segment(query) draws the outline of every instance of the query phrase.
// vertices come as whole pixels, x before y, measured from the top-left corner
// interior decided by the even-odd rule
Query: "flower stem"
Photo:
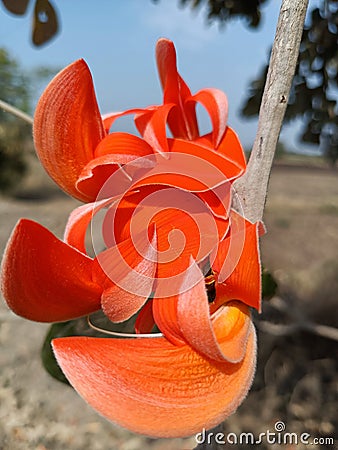
[[[8,112],[25,121],[31,125],[33,124],[33,118],[29,115],[27,114],[15,107],[2,100],[0,100],[0,108],[7,112]]]

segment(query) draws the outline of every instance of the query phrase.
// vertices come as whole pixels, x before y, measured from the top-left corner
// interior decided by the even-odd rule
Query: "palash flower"
[[[77,61],[62,71],[49,85],[39,101],[34,120],[34,138],[38,155],[49,174],[67,193],[88,203],[76,209],[70,216],[63,241],[34,221],[21,219],[10,237],[2,262],[1,289],[8,305],[16,314],[31,320],[43,322],[60,322],[88,315],[101,309],[111,322],[124,322],[136,313],[135,338],[127,339],[75,337],[55,339],[53,346],[58,363],[73,386],[97,411],[109,419],[133,431],[156,437],[187,436],[219,423],[236,409],[245,396],[252,382],[256,357],[255,331],[249,313],[249,307],[260,308],[260,265],[258,247],[259,224],[252,224],[231,209],[231,183],[245,171],[245,160],[242,148],[234,131],[227,126],[227,102],[223,93],[215,89],[204,89],[193,96],[177,70],[175,49],[171,41],[162,38],[157,44],[156,57],[164,96],[162,105],[101,116],[97,104],[90,72],[84,61]],[[87,254],[85,243],[86,230],[93,217],[104,208],[108,208],[103,227],[106,247],[93,258]],[[133,114],[140,136],[109,131],[114,121],[124,114]],[[196,102],[200,102],[211,116],[212,132],[200,137],[195,110]],[[172,229],[182,231],[186,239],[182,253],[177,254],[180,241],[168,242]],[[156,325],[162,336],[146,338]],[[173,137],[165,135],[168,124]]]
[[[235,133],[227,124],[227,101],[224,93],[216,89],[204,89],[193,95],[177,71],[175,50],[172,42],[166,39],[160,39],[157,44],[156,53],[160,77],[164,90],[164,104],[140,108],[136,108],[101,117],[94,91],[92,79],[87,64],[82,60],[76,61],[58,74],[45,90],[38,103],[34,119],[34,141],[39,158],[49,174],[60,187],[72,196],[86,202],[95,200],[105,181],[124,164],[130,163],[138,158],[155,154],[166,154],[170,152],[179,152],[221,162],[221,167],[225,176],[237,178],[245,171],[245,160],[242,148]],[[120,132],[108,132],[114,120],[126,114],[134,114],[136,126],[141,136]],[[201,103],[210,115],[212,126],[212,132],[204,136],[199,135],[195,110],[196,102]],[[166,126],[167,122],[174,137],[168,139],[166,135]]]
[[[60,338],[53,341],[53,347],[59,364],[72,385],[90,405],[107,418],[135,432],[158,437],[190,436],[204,428],[213,427],[236,409],[245,396],[251,384],[255,368],[256,352],[255,332],[250,317],[249,306],[260,307],[260,266],[258,248],[259,225],[249,223],[233,211],[233,224],[227,236],[220,245],[212,266],[211,282],[216,293],[209,303],[203,274],[192,258],[181,284],[194,280],[193,287],[171,298],[155,298],[144,306],[136,322],[136,331],[149,332],[156,322],[164,337],[123,339],[111,339],[79,337]],[[59,239],[42,226],[30,220],[22,219],[18,224],[8,244],[2,264],[2,291],[9,306],[15,313],[32,320],[51,322],[70,319],[92,313],[101,307],[101,297],[105,287],[99,284],[102,274],[98,275],[99,266],[97,262]],[[121,309],[129,307],[116,296],[116,301]],[[234,259],[235,267],[226,274]]]

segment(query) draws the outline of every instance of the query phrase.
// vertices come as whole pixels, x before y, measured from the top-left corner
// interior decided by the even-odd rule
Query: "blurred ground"
[[[175,450],[192,449],[196,444],[194,438],[183,440],[153,440],[134,435],[109,423],[91,410],[73,390],[51,378],[42,368],[39,355],[41,344],[48,326],[29,322],[12,315],[1,301],[0,306],[0,450]],[[271,270],[279,283],[279,294],[290,305],[294,304],[314,322],[338,327],[337,301],[338,283],[338,173],[317,165],[282,161],[273,169],[265,218],[268,233],[262,239],[262,258],[265,266]],[[236,414],[227,420],[224,426],[224,433],[252,432],[256,436],[268,430],[274,431],[276,421],[284,421],[287,432],[310,433],[311,449],[334,448],[331,444],[313,444],[312,438],[334,438],[338,441],[338,359],[337,342],[306,331],[292,332],[286,335],[276,336],[259,329],[260,321],[291,323],[290,318],[279,312],[267,300],[260,317],[255,318],[258,329],[259,347],[258,367],[254,385],[248,397]],[[61,238],[67,215],[78,203],[58,192],[36,165],[30,178],[18,192],[15,199],[0,198],[0,248],[1,254],[13,226],[20,217],[31,218],[46,226]],[[282,448],[264,441],[257,447],[265,449]],[[258,448],[250,445],[233,444],[232,448]],[[309,447],[289,445],[283,447],[289,449]]]

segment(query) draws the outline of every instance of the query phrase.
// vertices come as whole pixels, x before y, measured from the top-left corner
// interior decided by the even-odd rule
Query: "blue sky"
[[[192,11],[189,7],[181,8],[178,0],[159,0],[156,4],[149,0],[128,0],[122,1],[102,0],[96,3],[100,8],[95,7],[92,0],[53,0],[61,22],[61,33],[50,43],[40,48],[33,47],[30,40],[33,1],[25,17],[12,16],[0,3],[0,46],[5,47],[26,68],[43,65],[62,68],[76,59],[83,58],[87,61],[92,73],[99,103],[102,113],[159,103],[162,97],[155,64],[154,51],[158,37],[167,37],[174,41],[177,50],[179,70],[193,92],[205,87],[216,87],[226,92],[229,102],[229,124],[237,131],[245,149],[252,146],[256,130],[257,120],[246,120],[240,117],[239,110],[245,98],[249,82],[257,76],[262,66],[267,60],[268,51],[273,40],[279,10],[280,2],[270,1],[263,9],[262,25],[257,31],[249,29],[242,20],[234,20],[222,29],[216,24],[207,26],[204,11]],[[294,130],[289,128],[284,134],[287,145],[291,148],[298,146]],[[128,130],[129,125],[124,118],[120,123],[120,129]],[[206,131],[208,127],[206,117],[201,111],[201,120]]]

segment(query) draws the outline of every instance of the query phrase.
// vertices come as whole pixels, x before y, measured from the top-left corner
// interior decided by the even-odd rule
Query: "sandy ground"
[[[149,449],[158,450],[175,450],[192,449],[196,444],[194,438],[183,440],[153,440],[138,436],[111,424],[91,410],[73,390],[50,377],[41,366],[39,353],[48,325],[37,324],[19,318],[10,313],[4,303],[0,301],[0,450],[133,450]],[[290,301],[294,301],[312,320],[337,327],[338,247],[338,174],[329,170],[280,167],[273,170],[265,220],[269,232],[262,240],[262,256],[264,264],[272,271],[279,282],[281,292]],[[337,410],[338,403],[337,344],[330,340],[305,332],[278,337],[259,331],[259,362],[254,385],[247,399],[236,414],[225,423],[225,432],[252,431],[255,435],[268,429],[273,430],[276,420],[284,420],[288,431],[307,432],[313,437],[338,437]],[[2,252],[11,230],[20,217],[31,218],[46,226],[61,238],[67,215],[79,203],[59,193],[48,183],[41,173],[34,175],[35,188],[28,185],[16,199],[0,198],[0,251]],[[280,317],[266,301],[262,316],[256,320],[266,319],[280,321]],[[311,449],[334,448],[331,444],[312,444]],[[273,449],[281,447],[263,442],[259,448]],[[284,448],[309,448],[299,445]],[[249,448],[238,444],[231,448]]]

